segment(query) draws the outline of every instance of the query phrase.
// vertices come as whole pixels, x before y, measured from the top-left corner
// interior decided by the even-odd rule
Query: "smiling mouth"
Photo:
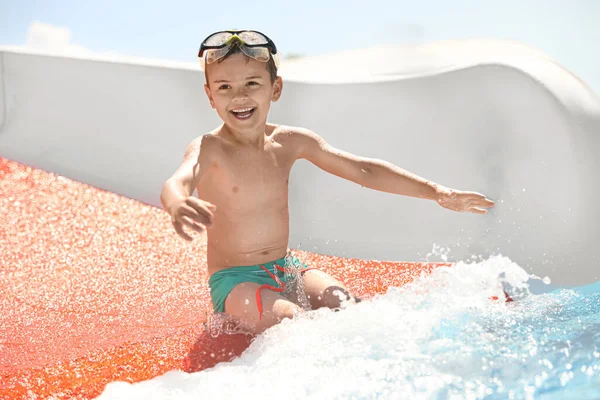
[[[250,118],[256,109],[255,107],[251,108],[243,108],[232,110],[230,112],[236,119],[243,120]]]

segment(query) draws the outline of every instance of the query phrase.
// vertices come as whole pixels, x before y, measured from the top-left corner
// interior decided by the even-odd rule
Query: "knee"
[[[278,322],[286,318],[292,318],[298,313],[303,310],[299,306],[291,302],[278,302],[274,304],[273,309],[273,313]]]
[[[256,323],[253,329],[255,334],[259,334],[263,332],[269,328],[279,323],[284,319],[288,318],[291,319],[298,313],[302,311],[300,307],[293,303],[289,302],[282,302],[279,304],[274,304],[272,310],[265,312],[262,316]]]
[[[344,288],[337,286],[330,286],[325,289],[321,297],[321,302],[323,306],[334,309],[340,308],[343,303],[354,299],[354,297]]]

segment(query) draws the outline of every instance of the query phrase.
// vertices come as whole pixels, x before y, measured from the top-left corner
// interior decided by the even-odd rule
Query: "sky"
[[[600,92],[600,0],[495,0],[388,0],[355,1],[323,0],[234,2],[190,0],[160,1],[156,0],[0,0],[0,45],[22,45],[36,48],[67,47],[72,51],[117,54],[154,59],[195,62],[199,45],[208,34],[221,29],[246,28],[262,31],[272,38],[284,57],[319,55],[337,51],[364,48],[385,44],[420,43],[446,39],[491,38],[515,40],[544,51]]]

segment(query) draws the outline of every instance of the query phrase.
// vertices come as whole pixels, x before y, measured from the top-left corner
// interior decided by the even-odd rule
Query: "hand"
[[[185,226],[201,234],[207,227],[212,225],[213,214],[216,210],[216,206],[210,203],[192,196],[190,196],[182,200],[176,204],[169,210],[172,219],[172,223],[178,235],[187,241],[192,241],[193,239],[190,235],[185,232],[183,228]]]
[[[487,213],[487,208],[493,207],[495,203],[491,200],[486,198],[484,195],[474,192],[468,192],[439,187],[437,190],[437,201],[442,207],[459,212],[470,212],[479,214],[483,214]]]

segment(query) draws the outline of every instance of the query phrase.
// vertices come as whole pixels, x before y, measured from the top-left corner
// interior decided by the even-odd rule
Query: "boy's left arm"
[[[318,135],[308,130],[301,130],[296,133],[299,145],[299,158],[304,158],[325,171],[337,176],[354,182],[362,186],[376,190],[396,194],[433,200],[445,208],[456,211],[484,214],[495,204],[483,195],[475,192],[468,192],[451,189],[425,179],[409,172],[391,163],[382,160],[360,157],[334,148]]]

